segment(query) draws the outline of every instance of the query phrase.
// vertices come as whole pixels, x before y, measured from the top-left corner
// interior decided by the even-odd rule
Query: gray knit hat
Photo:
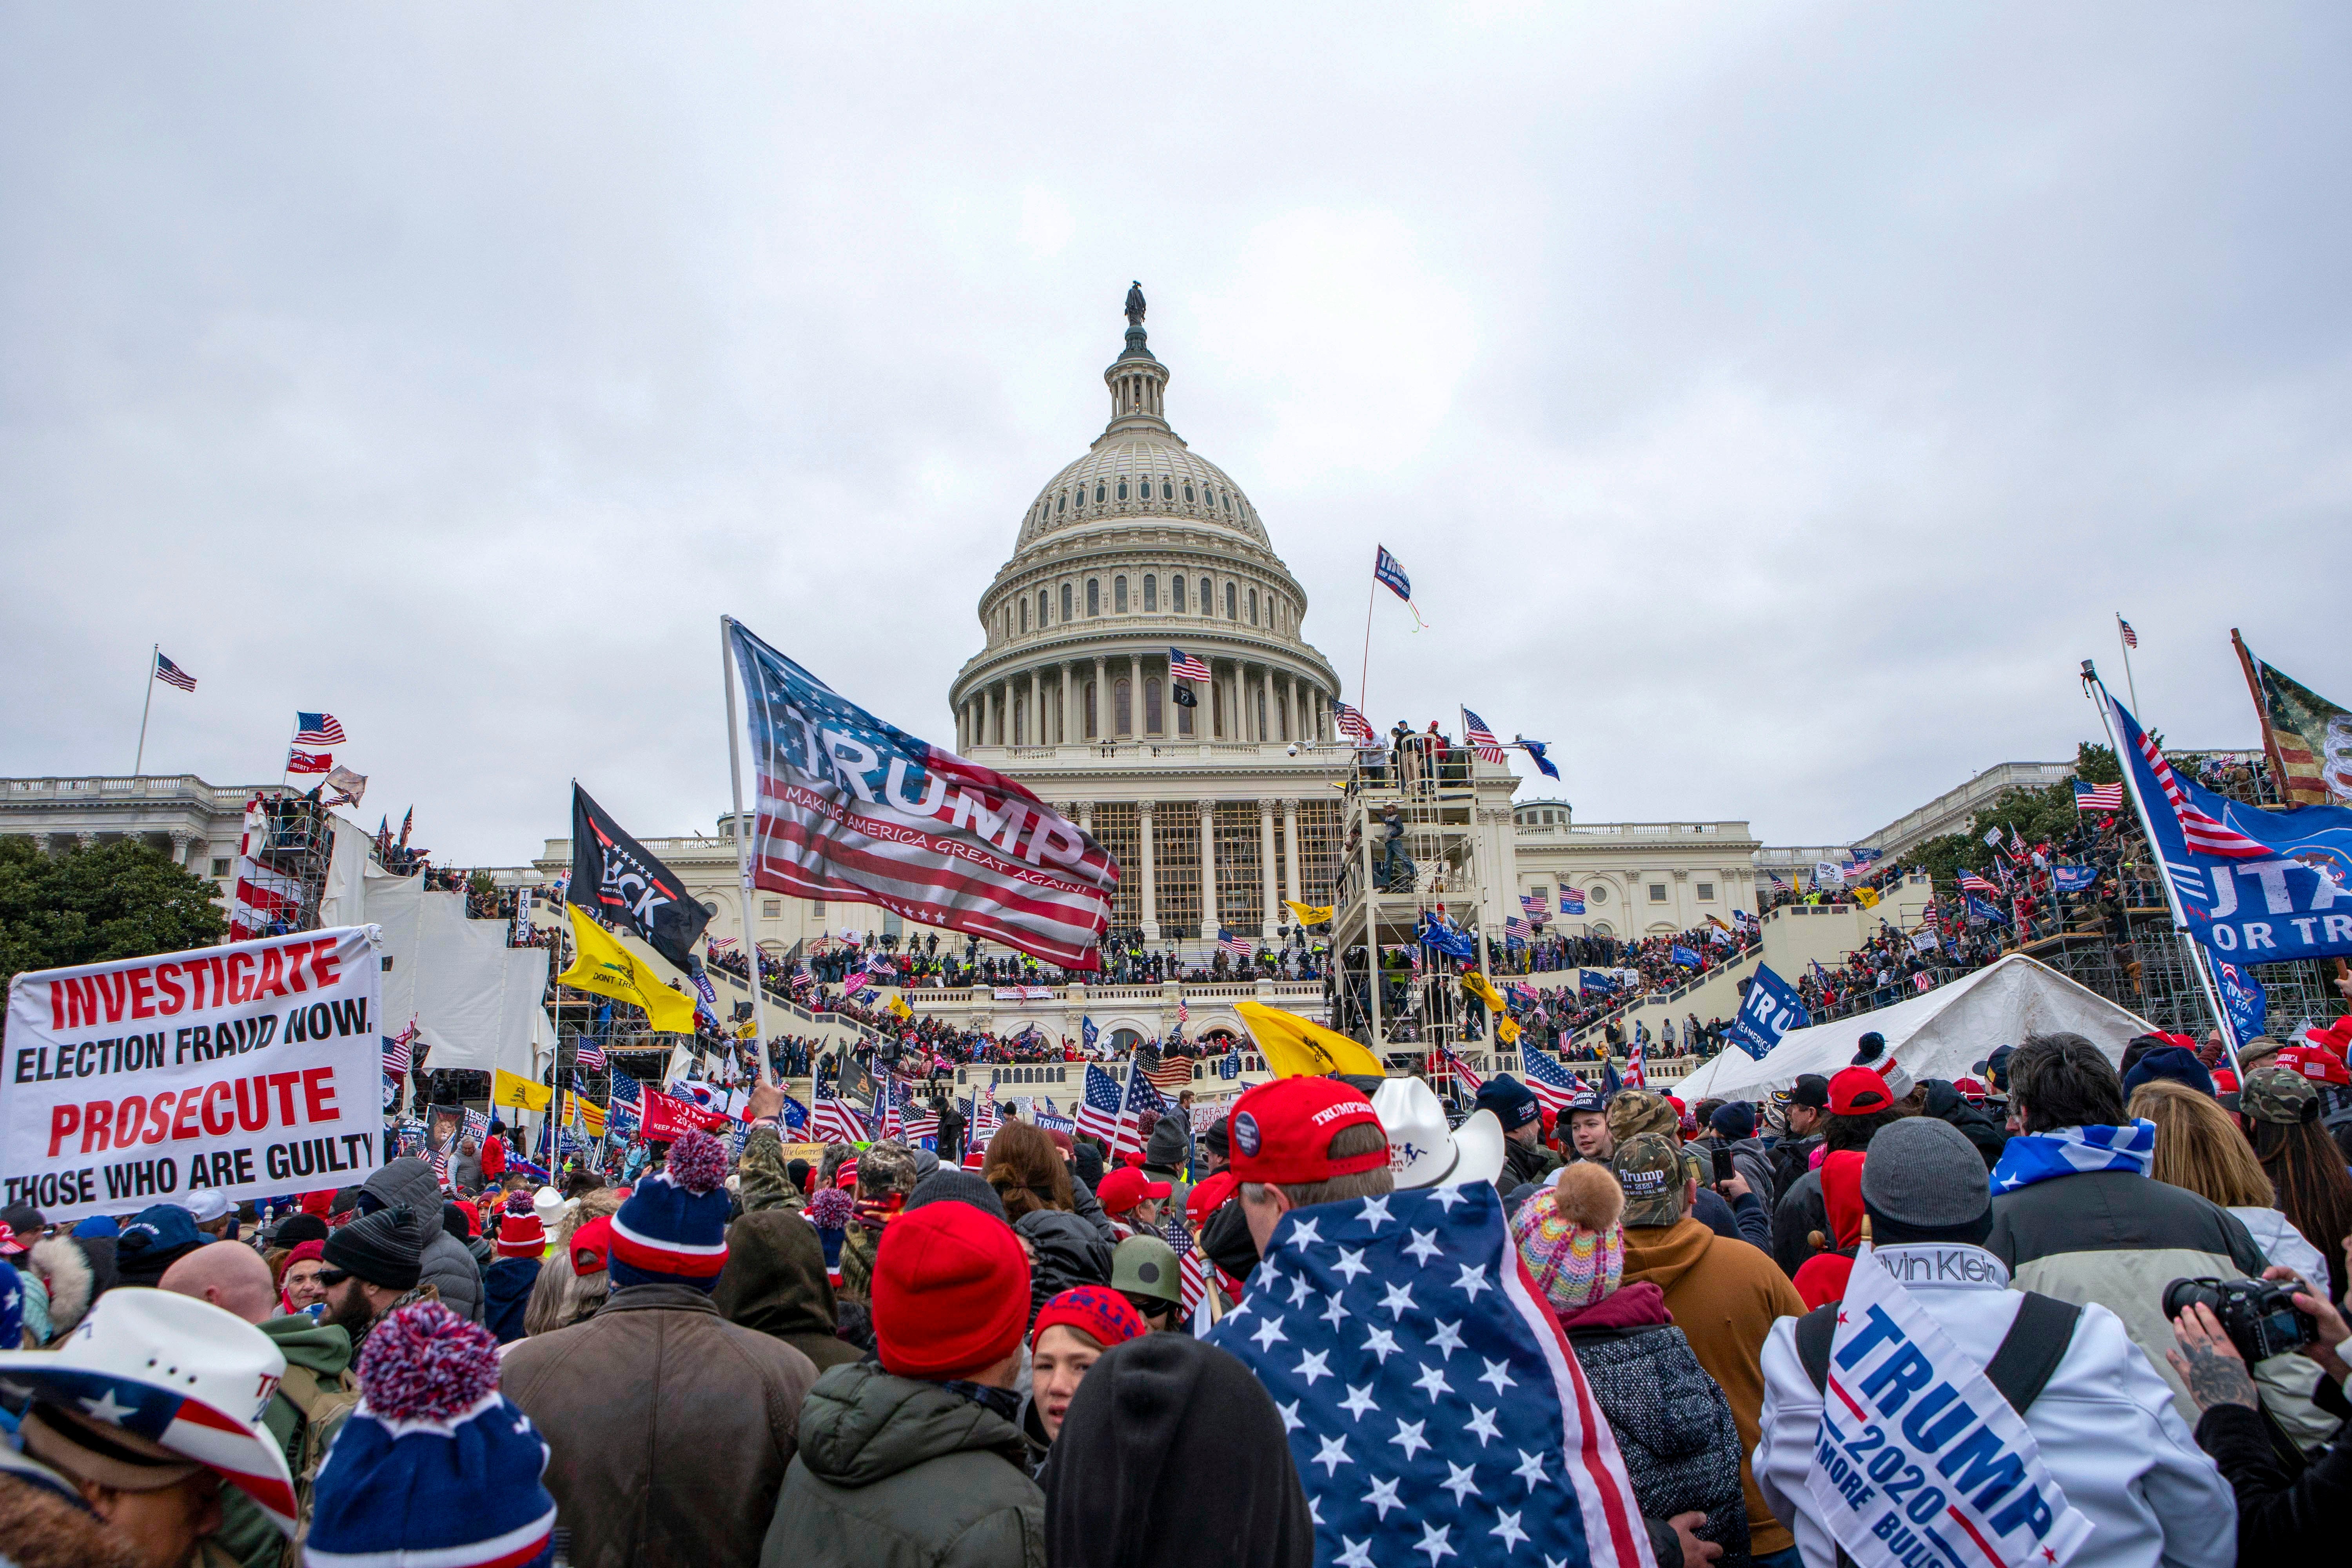
[[[1867,1208],[1893,1221],[1932,1231],[1969,1224],[1985,1215],[1990,1203],[1984,1161],[1964,1134],[1946,1121],[1923,1116],[1900,1120],[1882,1129],[1871,1139],[1862,1176],[1862,1195]]]

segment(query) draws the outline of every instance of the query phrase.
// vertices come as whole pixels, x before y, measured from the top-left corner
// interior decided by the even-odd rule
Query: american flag
[[[1999,897],[2000,889],[1993,884],[1973,871],[1963,869],[1958,872],[1958,886],[1962,891],[1982,894],[1990,897]]]
[[[440,1185],[446,1188],[451,1184],[451,1160],[447,1150],[437,1150],[430,1154],[429,1163]]]
[[[1549,896],[1547,892],[1540,890],[1520,895],[1519,900],[1524,911],[1530,920],[1539,920],[1549,913]]]
[[[1076,1123],[1077,1131],[1110,1143],[1116,1137],[1120,1118],[1122,1097],[1118,1082],[1096,1065],[1088,1063],[1086,1069],[1084,1096],[1076,1110]]]
[[[1586,911],[1584,892],[1580,889],[1573,889],[1563,884],[1560,889],[1559,900],[1559,912],[1563,915],[1583,915]]]
[[[198,680],[158,651],[155,656],[154,678],[184,691],[194,691]]]
[[[1913,975],[1913,984],[1916,991],[1924,993],[1930,989],[1932,982],[1929,975],[1923,971]]]
[[[604,1070],[606,1064],[604,1052],[601,1047],[583,1037],[576,1044],[575,1062],[578,1067],[598,1071]]]
[[[2074,803],[2078,811],[2119,812],[2123,807],[2123,786],[2120,781],[2100,785],[2092,785],[2077,780],[2074,784]]]
[[[1130,1058],[1124,1102],[1119,1113],[1110,1150],[1114,1159],[1126,1152],[1142,1153],[1143,1144],[1139,1130],[1141,1114],[1145,1110],[1166,1115],[1171,1104],[1145,1077],[1137,1058]]]
[[[1472,1069],[1464,1058],[1450,1047],[1440,1046],[1441,1058],[1455,1078],[1474,1095],[1484,1086],[1484,1078]]]
[[[940,1129],[939,1114],[926,1102],[917,1102],[916,1107],[902,1113],[901,1134],[910,1143],[927,1141],[936,1142]]]
[[[962,1163],[966,1168],[978,1170],[983,1167],[986,1146],[1002,1126],[999,1110],[992,1092],[976,1086],[965,1106],[967,1148]]]
[[[1359,710],[1342,701],[1333,703],[1335,724],[1343,737],[1360,746],[1378,745],[1378,737],[1369,722]]]
[[[296,745],[335,745],[344,743],[346,735],[338,720],[331,713],[297,712]]]
[[[1212,673],[1203,661],[1171,647],[1169,651],[1170,662],[1170,676],[1171,679],[1209,680]]]
[[[383,1068],[386,1076],[396,1079],[404,1077],[411,1069],[413,1042],[417,1033],[417,1026],[413,1022],[398,1037],[384,1037],[383,1049]]]
[[[2127,647],[2136,648],[2138,645],[2138,639],[2133,627],[2118,615],[2117,619],[2122,639]]]
[[[334,767],[332,756],[331,752],[309,752],[297,749],[291,749],[285,771],[289,773],[309,774],[331,773]]]
[[[1172,1213],[1164,1223],[1162,1233],[1180,1260],[1181,1312],[1191,1321],[1197,1335],[1212,1325],[1202,1320],[1206,1314],[1201,1311],[1210,1289],[1210,1267],[1193,1242],[1181,1216]]]
[[[1538,1098],[1539,1104],[1558,1114],[1562,1111],[1570,1100],[1584,1090],[1581,1083],[1566,1070],[1549,1052],[1523,1038],[1519,1044],[1526,1081]]]
[[[709,951],[716,952],[722,952],[737,945],[738,939],[731,937],[711,937],[707,939]]]
[[[1645,1045],[1637,1034],[1628,1046],[1628,1063],[1623,1080],[1626,1086],[1638,1089],[1646,1089],[1645,1066]]]
[[[1549,1563],[1630,1565],[1649,1561],[1639,1503],[1577,1360],[1521,1264],[1492,1183],[1403,1191],[1291,1212],[1279,1222],[1242,1302],[1202,1338],[1247,1363],[1280,1414],[1316,1526],[1316,1562],[1352,1568],[1416,1556],[1461,1567],[1517,1562],[1516,1546],[1528,1544],[1529,1568]]]
[[[1008,945],[1043,962],[1081,971],[1097,971],[1120,868],[1101,845],[1015,780],[929,743],[858,707],[732,621],[731,647],[747,695],[749,740],[759,783],[753,882],[759,889],[817,900],[882,904],[903,918]],[[864,773],[849,773],[837,755],[871,756]],[[822,751],[813,739],[821,730],[833,752]]]
[[[2158,748],[2111,694],[2108,699],[2119,721],[2119,731],[2132,742],[2155,777],[2181,829],[2189,850],[2230,858],[2275,858],[2279,851],[2233,830],[2198,805]]]
[[[1494,733],[1478,716],[1465,707],[1461,710],[1464,720],[1466,742],[1472,746],[1480,760],[1498,765],[1507,764],[1507,753]]]
[[[626,1107],[635,1108],[641,1104],[641,1085],[632,1076],[614,1068],[611,1073],[608,1098],[609,1103],[615,1108]]]
[[[1253,956],[1255,950],[1253,942],[1248,939],[1236,937],[1227,930],[1221,927],[1219,931],[1218,945],[1223,951],[1240,958],[1246,959]]]
[[[1527,919],[1517,916],[1507,916],[1505,922],[1506,938],[1515,938],[1525,941],[1532,938],[1532,927]]]
[[[845,1101],[825,1089],[816,1091],[809,1125],[812,1141],[854,1143],[867,1142],[872,1136],[861,1114]]]
[[[1137,1050],[1136,1057],[1143,1075],[1159,1090],[1168,1093],[1179,1092],[1191,1087],[1193,1076],[1193,1063],[1187,1058],[1164,1056],[1147,1047]]]

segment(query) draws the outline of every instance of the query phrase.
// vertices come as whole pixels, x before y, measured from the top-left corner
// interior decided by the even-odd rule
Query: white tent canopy
[[[1769,1091],[1788,1089],[1802,1074],[1832,1075],[1851,1063],[1862,1034],[1874,1031],[1885,1037],[1890,1055],[1916,1079],[1958,1079],[2002,1044],[2016,1045],[2029,1034],[2071,1032],[2084,1036],[2118,1062],[2128,1039],[2155,1029],[2147,1021],[2023,954],[2012,954],[1973,974],[1887,1007],[1789,1032],[1760,1062],[1734,1048],[1727,1049],[1676,1087],[1686,1104],[1703,1098],[1760,1099]]]

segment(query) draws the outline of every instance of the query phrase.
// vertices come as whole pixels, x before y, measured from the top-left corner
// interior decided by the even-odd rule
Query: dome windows
[[[1211,579],[1205,576],[1200,579],[1198,601],[1201,614],[1205,616],[1213,615],[1213,585]]]
[[[1221,498],[1224,510],[1230,514],[1234,509],[1230,492],[1221,492]]]
[[[1025,595],[1019,604],[1018,626],[1019,631],[1025,634],[1030,628],[1030,614],[1027,601]]]
[[[1068,492],[1064,492],[1056,498],[1055,511],[1057,515],[1066,510],[1068,500]]]
[[[1158,580],[1156,574],[1146,574],[1142,579],[1142,608],[1147,613],[1158,613]]]
[[[1050,618],[1050,598],[1048,591],[1041,588],[1038,593],[1036,608],[1037,625],[1040,630],[1045,629]]]
[[[1164,477],[1161,482],[1161,489],[1162,499],[1166,500],[1172,500],[1174,497],[1174,488],[1171,480]]]
[[[1225,618],[1231,621],[1237,620],[1237,590],[1235,584],[1228,581],[1225,586]]]
[[[1060,593],[1061,604],[1061,620],[1066,624],[1073,618],[1073,584],[1066,583],[1061,585]]]
[[[1100,613],[1100,580],[1096,578],[1089,578],[1086,586],[1086,614],[1088,618],[1097,617]]]
[[[1129,491],[1128,482],[1123,479],[1118,482],[1116,493],[1118,500],[1124,500],[1128,499]]]
[[[1249,590],[1247,597],[1249,624],[1255,626],[1258,623],[1259,614],[1258,592],[1254,588]]]
[[[1188,506],[1194,503],[1194,493],[1192,484],[1188,480],[1183,487],[1183,498]]]
[[[1094,500],[1097,505],[1103,504],[1106,499],[1104,484],[1098,482],[1096,487]],[[1123,487],[1120,494],[1124,495]]]
[[[1115,577],[1113,583],[1113,609],[1115,614],[1125,614],[1128,610],[1128,580],[1123,574]]]
[[[1186,579],[1180,574],[1171,577],[1170,584],[1171,597],[1171,613],[1181,615],[1185,612]]]

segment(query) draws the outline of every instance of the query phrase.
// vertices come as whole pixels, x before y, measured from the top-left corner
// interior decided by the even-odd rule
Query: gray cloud
[[[127,768],[149,641],[203,678],[197,695],[160,691],[148,764],[233,783],[265,777],[296,706],[336,710],[381,802],[452,860],[512,862],[563,829],[564,780],[576,774],[640,834],[707,827],[727,799],[715,621],[730,611],[877,710],[944,739],[947,679],[980,640],[972,607],[1036,488],[1098,431],[1126,279],[1144,279],[1177,428],[1251,492],[1314,600],[1307,633],[1352,678],[1375,540],[1412,567],[1432,631],[1377,605],[1370,706],[1424,721],[1466,701],[1502,729],[1553,739],[1584,817],[1747,816],[1776,842],[1848,838],[1999,759],[2061,755],[2096,725],[2070,677],[2082,656],[2114,665],[2113,611],[2134,618],[2148,716],[2182,742],[2245,745],[2253,727],[2225,630],[2340,700],[2347,540],[2345,62],[2352,19],[2328,7],[1788,7],[1193,12],[1176,28],[1098,11],[762,16],[607,5],[565,12],[15,7],[0,24],[0,512],[8,545],[0,770],[36,773]]]

